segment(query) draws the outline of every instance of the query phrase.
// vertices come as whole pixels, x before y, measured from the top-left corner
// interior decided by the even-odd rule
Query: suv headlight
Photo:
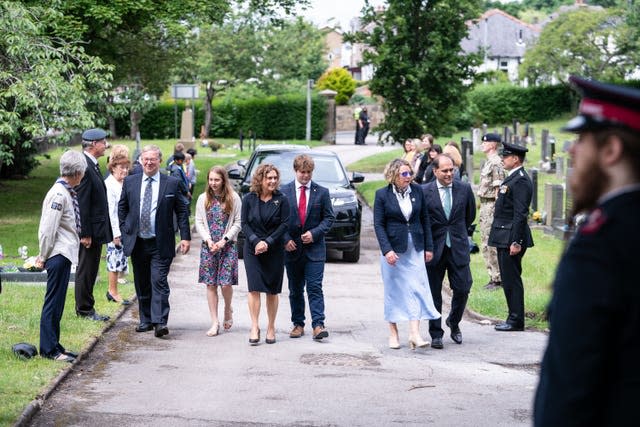
[[[353,204],[357,203],[357,199],[354,193],[349,195],[342,195],[338,197],[334,197],[331,199],[333,207],[342,206],[348,204]]]

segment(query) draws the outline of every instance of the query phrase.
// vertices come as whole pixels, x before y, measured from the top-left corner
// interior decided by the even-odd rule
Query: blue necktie
[[[445,214],[447,219],[449,219],[451,211],[452,204],[451,191],[451,187],[449,186],[445,186],[444,188],[443,186],[444,193],[444,197],[443,206]],[[451,247],[450,236],[448,231],[446,235],[446,240],[445,242],[447,246],[447,247]]]
[[[140,225],[140,235],[147,237],[151,236],[151,221],[150,217],[152,196],[152,186],[153,180],[150,176],[146,179],[147,183],[143,198],[143,202],[141,210]]]

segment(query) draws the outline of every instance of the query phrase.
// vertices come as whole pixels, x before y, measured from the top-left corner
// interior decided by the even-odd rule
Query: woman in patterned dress
[[[225,169],[219,166],[214,166],[208,172],[205,192],[200,195],[197,201],[195,221],[196,229],[202,240],[199,269],[199,277],[198,282],[206,285],[208,306],[211,318],[211,328],[205,333],[209,336],[216,336],[219,332],[218,305],[218,286],[220,286],[225,305],[223,326],[225,330],[230,329],[233,323],[231,299],[233,294],[233,288],[238,282],[238,255],[235,243],[241,227],[240,217],[241,207],[241,200],[232,187]]]

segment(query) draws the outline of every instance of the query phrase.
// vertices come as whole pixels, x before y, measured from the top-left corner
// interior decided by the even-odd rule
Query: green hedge
[[[496,84],[494,85],[477,85],[468,95],[467,120],[473,121],[467,125],[479,125],[483,123],[508,123],[515,119],[523,122],[532,122],[549,120],[562,114],[570,111],[575,107],[576,93],[565,85],[541,86],[524,88],[507,84]]]
[[[304,139],[306,132],[306,95],[286,95],[246,100],[219,99],[213,101],[213,115],[210,137],[237,138],[241,128],[246,136],[249,130],[253,131],[258,139],[282,140],[289,139]],[[175,137],[175,112],[177,108],[178,137],[182,113],[189,103],[184,101],[166,101],[159,103],[144,116],[140,124],[141,137],[147,139],[169,139]],[[320,140],[324,132],[327,105],[325,99],[319,96],[312,96],[311,139]],[[195,132],[197,137],[204,122],[204,103],[199,99],[195,104]],[[122,119],[117,122],[117,131],[120,136],[128,135],[129,131],[128,119]]]

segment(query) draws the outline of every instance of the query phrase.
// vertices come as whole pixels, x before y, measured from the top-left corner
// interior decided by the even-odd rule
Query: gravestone
[[[528,172],[530,172],[532,181],[533,191],[532,196],[531,205],[533,212],[538,211],[538,187],[539,175],[539,171],[537,168],[533,168]]]
[[[556,171],[556,177],[561,178],[565,177],[564,176],[564,157],[559,157],[555,159]]]
[[[185,149],[193,148],[194,144],[193,114],[192,108],[186,108],[182,113],[181,125],[180,132],[180,138],[179,142],[183,143]]]
[[[563,199],[563,186],[559,184],[545,183],[545,190],[544,195],[545,211],[547,216],[545,225],[552,227],[561,227],[564,222],[563,216],[564,212]]]
[[[545,129],[542,130],[541,141],[541,160],[542,162],[549,161],[548,156],[548,146],[549,130]]]

